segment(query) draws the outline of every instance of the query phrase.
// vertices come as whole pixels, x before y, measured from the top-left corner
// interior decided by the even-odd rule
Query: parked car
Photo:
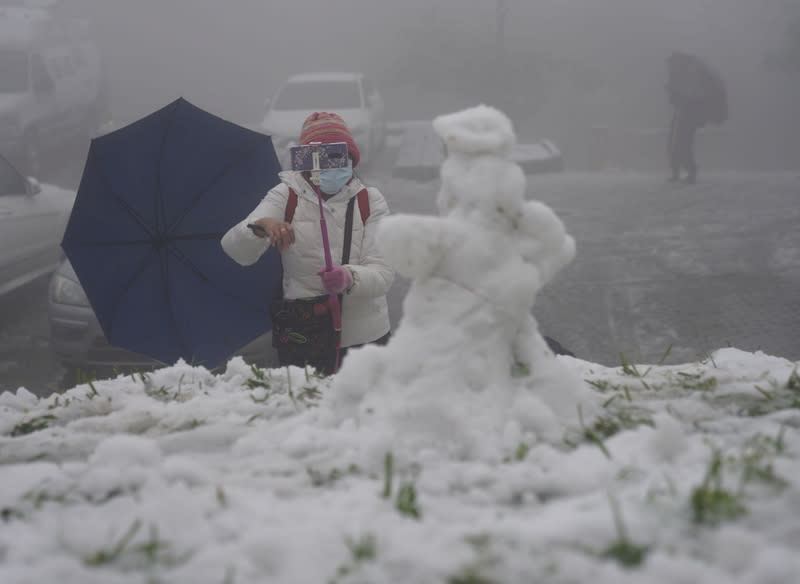
[[[438,178],[445,155],[441,139],[435,132],[430,122],[414,120],[392,123],[388,128],[396,147],[397,152],[391,176],[421,181],[429,181]],[[511,154],[512,160],[517,163],[526,174],[538,174],[564,171],[563,157],[558,147],[552,141],[544,139],[535,142],[514,144]]]
[[[78,372],[91,376],[103,377],[115,371],[124,373],[149,370],[163,366],[163,364],[148,357],[109,344],[75,272],[68,259],[64,259],[51,278],[48,307],[51,346],[67,371],[67,381],[74,381]],[[271,334],[265,334],[236,352],[249,363],[265,367],[277,366],[277,357],[271,345]]]
[[[265,104],[265,114],[261,124],[261,130],[272,136],[274,147],[284,168],[288,168],[288,154],[290,146],[297,145],[302,125],[308,115],[316,111],[326,111],[336,113],[342,117],[349,127],[359,148],[363,165],[383,147],[386,137],[386,119],[383,99],[370,77],[362,73],[332,73],[305,73],[291,76]]]
[[[108,90],[98,51],[89,35],[87,21],[57,17],[45,9],[16,6],[1,6],[0,12],[0,151],[27,174],[40,176],[43,153],[76,140],[94,136],[96,128],[108,119]]]
[[[7,293],[55,270],[63,256],[60,244],[76,194],[52,185],[41,184],[32,177],[26,178],[5,158],[0,155],[0,295]]]

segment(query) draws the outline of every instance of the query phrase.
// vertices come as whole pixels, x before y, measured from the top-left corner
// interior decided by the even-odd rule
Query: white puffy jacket
[[[292,224],[295,234],[295,242],[282,253],[284,297],[290,299],[310,297],[325,294],[318,272],[325,264],[318,199],[315,190],[297,171],[283,171],[278,174],[282,182],[270,190],[258,206],[242,221],[230,229],[221,240],[222,246],[228,255],[241,265],[253,265],[268,248],[270,239],[257,237],[246,225],[256,219],[266,217],[284,220],[290,186],[298,198]],[[349,293],[345,294],[342,305],[342,347],[367,343],[378,339],[390,331],[390,325],[386,295],[394,279],[395,273],[378,252],[375,242],[376,225],[381,218],[389,214],[388,204],[378,189],[368,186],[370,213],[366,223],[362,222],[357,202],[354,207],[350,258],[347,266],[354,273],[354,284]],[[355,176],[339,193],[322,202],[333,263],[341,264],[347,203],[366,186]]]

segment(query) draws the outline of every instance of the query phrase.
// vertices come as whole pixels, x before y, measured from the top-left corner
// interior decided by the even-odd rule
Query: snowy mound
[[[182,363],[150,373],[84,384],[40,400],[24,389],[0,396],[0,583],[79,582],[83,584],[323,582],[524,582],[616,584],[658,584],[691,583],[794,584],[800,571],[800,532],[795,515],[800,501],[800,364],[762,354],[723,348],[702,362],[677,366],[626,365],[615,369],[569,358],[565,364],[604,405],[601,415],[552,443],[529,441],[524,433],[484,434],[485,449],[506,453],[501,460],[433,456],[429,449],[408,450],[401,439],[388,443],[375,425],[329,425],[329,382],[298,369],[258,370],[235,358],[220,375]],[[364,465],[363,450],[373,449],[379,465]],[[483,401],[473,411],[475,426],[483,421]]]
[[[485,436],[507,436],[512,440],[560,440],[565,429],[576,424],[579,409],[589,415],[595,408],[580,379],[554,357],[543,340],[531,312],[538,291],[575,255],[575,244],[551,209],[542,203],[525,200],[525,176],[508,154],[516,140],[509,119],[501,112],[485,105],[437,118],[433,125],[448,149],[437,199],[441,216],[396,215],[383,220],[377,234],[382,253],[400,274],[413,280],[403,306],[403,318],[388,345],[352,351],[334,380],[330,396],[340,421],[351,419],[361,425],[374,425],[387,442],[406,444],[409,450],[424,448],[461,457],[478,457],[497,460],[503,456]]]

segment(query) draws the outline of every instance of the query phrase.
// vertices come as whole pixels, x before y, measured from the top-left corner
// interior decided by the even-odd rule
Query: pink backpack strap
[[[294,213],[297,205],[298,199],[297,195],[294,190],[290,188],[286,206],[284,219],[286,223],[291,223],[293,219]]]

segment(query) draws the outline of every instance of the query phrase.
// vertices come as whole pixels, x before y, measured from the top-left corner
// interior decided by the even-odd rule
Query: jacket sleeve
[[[363,238],[359,264],[351,263],[347,266],[354,274],[354,284],[350,292],[352,296],[376,297],[387,294],[395,278],[395,271],[386,261],[378,249],[376,238],[377,226],[381,219],[390,214],[389,207],[385,199],[378,189],[372,187],[368,188],[370,208],[370,214],[364,226]]]
[[[246,266],[255,263],[269,247],[269,239],[256,236],[246,225],[260,218],[267,217],[283,219],[289,192],[287,185],[279,184],[268,192],[264,198],[254,210],[243,220],[229,229],[221,239],[223,250],[235,261],[241,265]]]

